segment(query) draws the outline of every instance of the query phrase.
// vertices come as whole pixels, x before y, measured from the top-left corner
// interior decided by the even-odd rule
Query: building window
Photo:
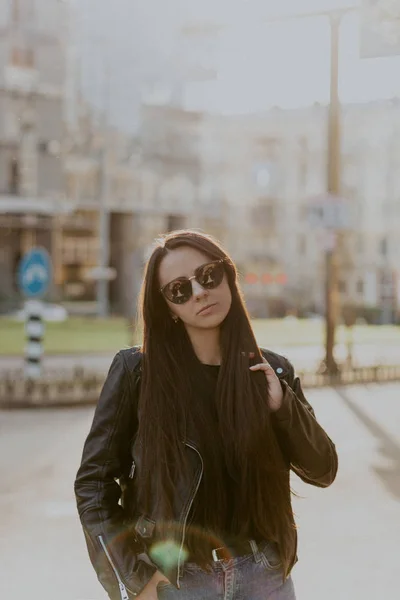
[[[302,255],[306,254],[306,236],[303,234],[298,236],[298,252],[301,256]]]
[[[34,64],[34,54],[32,49],[26,48],[17,47],[13,47],[11,53],[11,65],[17,67],[29,68],[33,68]]]
[[[71,237],[73,236],[64,238],[62,252],[63,264],[87,264],[92,265],[96,264],[99,250],[97,238],[84,236],[85,237]]]
[[[12,266],[12,271],[13,273],[17,273],[22,257],[22,254],[20,250],[17,250],[17,251],[13,253],[12,260],[13,265]],[[13,287],[14,291],[19,292],[19,288],[18,279],[19,278],[15,277],[13,279]]]
[[[342,194],[344,198],[348,201],[352,200],[356,202],[358,198],[358,191],[356,186],[352,185],[348,185],[342,184]]]
[[[19,163],[16,158],[12,158],[10,162],[9,169],[9,193],[13,195],[18,195],[20,187],[20,174]]]
[[[342,280],[340,280],[339,283],[339,289],[340,293],[345,293],[347,292],[347,288],[346,281]]]
[[[77,174],[71,172],[66,175],[66,193],[68,198],[70,199],[77,200],[79,196],[78,193],[79,186],[78,183],[78,175],[75,175]]]
[[[167,232],[175,231],[176,230],[183,229],[184,227],[184,216],[182,215],[167,215],[167,224],[166,228]]]
[[[253,226],[257,227],[267,227],[271,229],[275,227],[275,204],[270,202],[266,199],[260,201],[258,205],[254,206],[251,210],[251,217]]]
[[[275,161],[278,159],[280,147],[280,141],[276,138],[262,137],[255,140],[254,153],[255,159],[264,161],[268,159],[271,161]]]
[[[96,171],[92,171],[87,174],[86,183],[86,196],[90,199],[95,199],[99,196],[100,192],[100,183],[99,173]]]
[[[383,256],[387,256],[388,248],[388,240],[385,238],[383,238],[380,242],[380,254]]]
[[[299,173],[298,171],[299,182],[298,180],[299,189],[303,191],[307,188],[308,170],[308,142],[306,137],[299,137]]]
[[[357,293],[359,294],[363,294],[364,292],[364,281],[361,279],[360,278],[357,282]]]

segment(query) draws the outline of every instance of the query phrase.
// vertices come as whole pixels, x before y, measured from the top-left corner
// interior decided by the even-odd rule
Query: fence
[[[15,408],[61,406],[96,404],[104,381],[104,375],[99,373],[88,373],[81,370],[54,372],[45,372],[42,378],[37,380],[25,379],[22,371],[11,371],[1,375],[0,382],[0,408]]]
[[[376,366],[357,367],[350,369],[343,368],[337,375],[322,374],[308,371],[298,373],[304,388],[312,388],[330,386],[351,385],[378,382],[400,381],[400,365],[374,365]]]
[[[82,369],[76,369],[72,371],[48,371],[43,373],[43,377],[38,380],[26,380],[22,371],[10,371],[1,375],[0,379],[0,408],[7,408],[46,407],[55,406],[94,405],[97,401],[104,381],[104,374],[87,372]],[[334,376],[306,371],[298,373],[304,389],[346,385],[400,381],[400,365],[362,367],[342,370],[339,374]]]

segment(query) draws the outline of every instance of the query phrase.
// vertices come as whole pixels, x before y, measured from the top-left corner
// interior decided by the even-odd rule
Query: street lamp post
[[[328,17],[330,25],[331,40],[330,49],[330,100],[328,118],[327,161],[327,193],[333,198],[338,198],[340,193],[341,151],[340,126],[339,77],[339,42],[340,26],[343,15],[359,10],[357,6],[352,5],[335,10],[316,11],[276,16],[263,19],[264,23],[281,22],[316,17]],[[340,232],[333,232],[333,242],[327,248],[325,256],[325,359],[322,365],[322,370],[330,374],[336,374],[339,369],[334,357],[335,335],[339,304],[339,294],[338,285],[339,281],[338,248],[340,240]]]
[[[330,100],[328,118],[327,160],[327,193],[333,198],[339,198],[340,190],[341,151],[340,126],[339,77],[339,37],[341,20],[344,15],[358,10],[358,6],[354,4],[334,10],[329,10],[306,12],[295,14],[278,15],[264,19],[263,23],[281,22],[316,17],[328,17],[330,25],[331,40],[330,51]],[[325,359],[322,365],[322,371],[331,374],[337,373],[339,369],[334,357],[335,335],[339,304],[339,269],[338,258],[341,232],[337,231],[332,234],[333,242],[327,247],[325,255],[325,304],[326,308],[325,323]]]
[[[99,239],[98,262],[100,269],[100,275],[97,279],[96,287],[97,289],[97,316],[104,318],[108,318],[110,309],[109,300],[109,279],[106,274],[106,270],[109,268],[110,252],[110,211],[109,207],[110,195],[110,158],[109,153],[110,137],[109,133],[110,127],[110,102],[111,98],[110,89],[110,66],[107,58],[103,73],[103,87],[102,142],[99,159],[100,180],[99,199]]]
[[[267,18],[265,22],[282,21],[288,21],[321,16],[328,17],[330,25],[331,42],[330,47],[330,100],[328,118],[327,161],[327,193],[333,197],[338,197],[340,192],[341,154],[339,83],[339,42],[340,26],[343,15],[358,9],[353,5],[336,10],[320,11]],[[338,275],[339,277],[338,252],[338,247],[340,239],[340,232],[333,233],[334,242],[328,246],[325,255],[325,357],[322,367],[323,372],[334,374],[338,372],[338,366],[334,357],[335,335],[339,304]]]
[[[330,29],[330,99],[328,119],[327,192],[333,196],[339,196],[340,190],[341,150],[340,120],[339,85],[339,36],[342,13],[329,13]],[[339,304],[338,281],[338,241],[336,232],[333,244],[327,248],[325,256],[325,357],[324,370],[328,373],[333,374],[338,372],[338,366],[334,357],[335,333]]]
[[[356,11],[357,7],[353,5],[336,10],[321,11],[276,17],[267,20],[267,22],[300,19],[322,16],[328,17],[330,25],[330,99],[328,117],[327,163],[327,193],[333,197],[339,197],[340,191],[341,169],[340,103],[339,98],[339,42],[340,26],[343,15]],[[340,239],[340,232],[333,232],[333,243],[329,244],[325,253],[325,359],[322,366],[323,371],[330,374],[336,374],[339,369],[334,357],[335,335],[339,304],[339,277],[338,250]]]
[[[109,267],[110,251],[110,241],[109,243],[110,229],[109,196],[110,189],[107,140],[108,135],[103,142],[103,148],[101,149],[100,166],[100,176],[101,180],[99,214],[99,254],[98,261],[99,265],[104,271]],[[103,273],[97,280],[97,308],[98,316],[104,318],[109,317],[109,280]]]

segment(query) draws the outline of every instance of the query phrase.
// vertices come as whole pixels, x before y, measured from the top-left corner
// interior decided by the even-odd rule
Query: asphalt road
[[[106,373],[113,357],[112,353],[94,355],[52,355],[43,357],[43,368],[56,372],[73,369],[79,367]],[[353,354],[355,365],[367,366],[373,364],[400,364],[400,335],[398,344],[362,344],[355,346]],[[298,370],[304,370],[317,368],[324,356],[324,350],[319,346],[275,346],[270,349],[287,356]],[[23,369],[24,363],[23,357],[0,356],[0,371]],[[338,361],[344,361],[347,355],[346,345],[337,344],[335,355]]]
[[[310,390],[308,396],[320,421],[337,445],[340,467],[337,479],[330,488],[323,490],[307,486],[293,475],[292,487],[301,496],[293,500],[299,528],[299,562],[292,572],[299,600],[368,600],[398,598],[398,570],[400,530],[400,384],[371,385],[339,389]],[[90,564],[76,512],[73,494],[73,480],[79,463],[82,446],[92,418],[93,408],[0,411],[0,598],[10,600],[106,600],[105,595]]]

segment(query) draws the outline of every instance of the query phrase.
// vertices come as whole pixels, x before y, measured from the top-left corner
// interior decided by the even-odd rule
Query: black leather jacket
[[[77,505],[91,561],[100,581],[112,600],[129,600],[138,595],[157,569],[162,570],[171,582],[179,588],[182,566],[182,553],[185,537],[185,529],[192,504],[201,481],[203,470],[203,461],[194,435],[188,435],[185,444],[193,471],[191,485],[178,486],[175,507],[175,530],[178,559],[168,573],[149,558],[148,550],[157,538],[157,522],[160,518],[156,497],[149,515],[138,505],[135,490],[135,470],[140,467],[140,454],[134,442],[138,424],[137,415],[138,387],[140,379],[140,352],[134,348],[120,351],[114,358],[100,396],[90,431],[84,446],[82,460],[75,482]],[[267,350],[261,351],[274,369],[284,388],[283,406],[274,414],[275,427],[282,450],[287,462],[287,477],[291,468],[304,482],[326,488],[336,477],[338,461],[334,444],[316,420],[313,410],[305,398],[291,363],[284,357]],[[292,561],[287,570],[287,576],[297,559],[297,544],[295,538],[292,551]]]

